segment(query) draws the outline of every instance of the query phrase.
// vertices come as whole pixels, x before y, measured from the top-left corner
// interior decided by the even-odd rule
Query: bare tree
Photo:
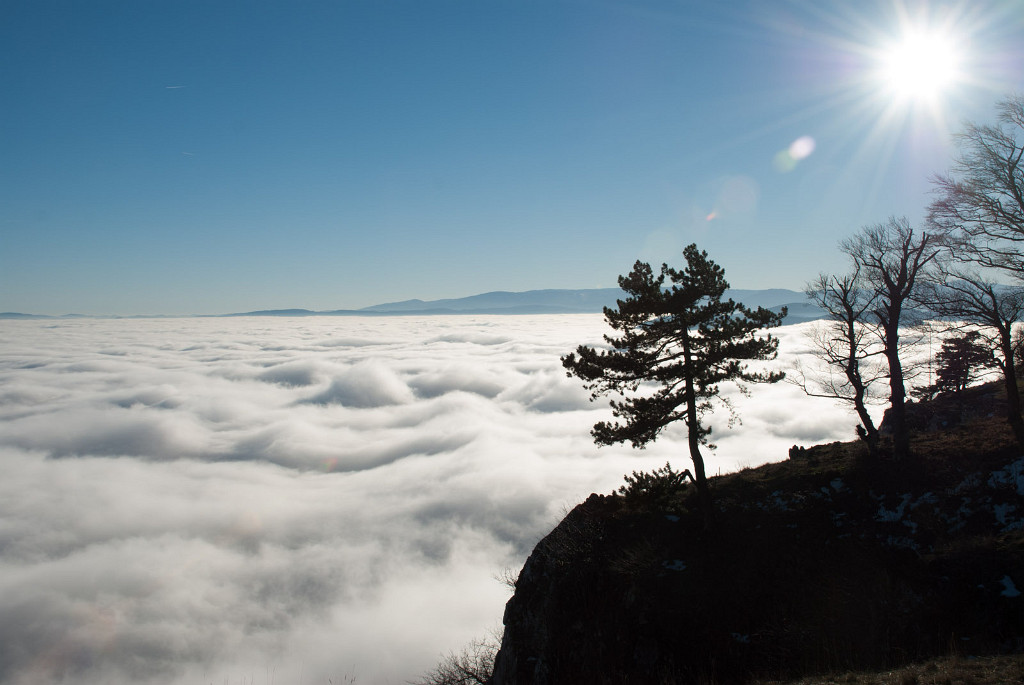
[[[995,283],[976,269],[962,268],[953,257],[958,251],[939,263],[927,287],[923,289],[922,300],[926,306],[940,316],[974,327],[990,349],[996,353],[996,362],[1002,375],[1007,398],[1007,419],[1017,441],[1024,449],[1024,420],[1021,415],[1021,398],[1017,382],[1016,351],[1018,344],[1013,335],[1014,324],[1024,318],[1024,287],[1012,287]]]
[[[489,639],[477,640],[471,643],[458,654],[450,653],[435,667],[410,685],[486,685],[490,683],[494,667],[494,660],[499,648],[499,640],[493,636]]]
[[[982,267],[1002,270],[1018,280],[1024,277],[1024,141],[1017,140],[1024,132],[1024,96],[1011,96],[997,104],[999,125],[985,126],[970,123],[956,136],[960,151],[950,173],[933,177],[937,199],[929,206],[929,224],[957,241],[959,259],[970,261]]]
[[[826,372],[809,374],[798,361],[795,373],[786,377],[810,396],[830,398],[840,402],[852,404],[860,420],[857,432],[865,442],[871,455],[876,455],[879,440],[878,431],[866,406],[875,394],[872,386],[886,376],[875,360],[882,351],[864,322],[867,314],[875,304],[872,294],[859,287],[859,269],[843,277],[822,274],[804,290],[808,298],[827,312],[829,321],[812,329],[810,336],[815,356],[827,364]]]
[[[906,400],[905,373],[900,354],[901,350],[900,328],[915,322],[910,305],[924,270],[938,256],[942,243],[938,236],[924,232],[916,232],[905,217],[893,217],[884,223],[867,227],[854,237],[841,242],[840,247],[851,259],[872,304],[864,312],[864,322],[872,327],[882,346],[888,369],[890,396],[890,419],[893,438],[893,456],[899,461],[909,456],[909,438],[905,406]]]
[[[951,318],[959,318],[980,327],[997,355],[1007,394],[1007,418],[1019,443],[1024,447],[1024,421],[1021,417],[1021,400],[1017,382],[1017,342],[1013,337],[1012,325],[1024,315],[1024,291],[997,283],[996,273],[1017,281],[1024,281],[1024,139],[1024,97],[1015,94],[997,103],[997,125],[987,126],[968,123],[957,137],[959,152],[951,172],[933,178],[937,198],[929,207],[929,224],[944,235],[951,248],[931,297],[930,307]]]

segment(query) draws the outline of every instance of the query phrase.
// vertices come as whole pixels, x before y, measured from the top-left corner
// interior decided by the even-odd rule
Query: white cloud
[[[421,397],[427,398],[440,396],[454,391],[463,391],[477,394],[492,399],[504,389],[503,381],[498,374],[487,366],[480,364],[473,366],[467,363],[463,365],[450,364],[438,369],[427,370],[418,374],[410,380],[410,387]]]
[[[407,403],[413,401],[413,392],[386,364],[373,360],[366,360],[359,362],[339,377],[335,378],[327,389],[309,398],[309,402],[317,404],[340,404],[348,407],[371,408]]]
[[[688,462],[685,434],[678,426],[645,450],[593,446],[588,430],[608,413],[605,402],[591,403],[577,380],[566,378],[558,359],[581,343],[598,344],[605,329],[600,315],[560,317],[478,317],[13,321],[0,324],[0,514],[0,684],[66,679],[78,683],[190,683],[259,678],[281,682],[340,682],[347,673],[361,682],[404,682],[432,666],[440,655],[499,625],[507,590],[492,577],[506,567],[519,568],[536,540],[591,491],[611,492],[631,470]],[[716,415],[717,452],[707,455],[709,473],[785,458],[790,445],[851,438],[854,419],[845,409],[805,397],[790,385],[755,388],[748,399],[731,392],[744,423],[731,429]],[[801,346],[801,326],[782,330],[783,348]]]
[[[41,413],[10,420],[1,431],[8,443],[28,449],[44,449],[55,457],[80,456],[135,456],[146,459],[182,458],[197,454],[201,449],[206,428],[191,415],[158,410],[139,405],[133,405],[127,408],[116,407],[65,409],[50,413]]]

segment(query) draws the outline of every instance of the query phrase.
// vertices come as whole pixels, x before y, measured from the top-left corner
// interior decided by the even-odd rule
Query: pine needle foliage
[[[997,363],[992,350],[982,342],[980,333],[976,331],[968,331],[962,335],[951,338],[943,342],[940,350],[936,356],[938,366],[936,374],[937,378],[935,388],[938,393],[947,392],[961,392],[979,378],[982,373],[995,367]]]
[[[619,335],[603,336],[610,349],[600,350],[583,345],[561,359],[568,375],[582,378],[594,401],[605,394],[622,398],[609,401],[616,422],[598,422],[591,431],[596,443],[606,445],[628,441],[639,449],[656,439],[665,427],[680,420],[687,425],[689,449],[702,508],[710,522],[711,504],[700,446],[707,445],[711,429],[702,420],[716,402],[733,411],[726,398],[720,397],[719,384],[733,381],[746,393],[745,383],[774,383],[784,378],[784,373],[750,369],[747,362],[775,359],[779,340],[756,334],[762,329],[780,325],[786,310],[776,314],[762,307],[751,309],[724,297],[729,285],[724,276],[724,269],[708,258],[707,252],[692,244],[683,249],[686,265],[681,271],[663,264],[657,276],[648,263],[637,261],[629,275],[620,276],[619,285],[629,296],[617,302],[617,308],[604,308],[605,320]]]
[[[674,471],[667,461],[664,467],[654,469],[650,472],[633,471],[632,475],[624,477],[626,484],[620,487],[618,492],[628,500],[655,508],[669,508],[674,505],[687,486],[687,480],[693,480],[689,470]]]

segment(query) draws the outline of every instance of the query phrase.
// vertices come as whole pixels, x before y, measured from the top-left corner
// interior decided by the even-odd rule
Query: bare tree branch
[[[992,351],[1002,375],[1007,398],[1007,419],[1019,444],[1024,448],[1024,421],[1021,416],[1022,402],[1017,383],[1017,342],[1014,338],[1014,325],[1024,317],[1024,286],[1009,286],[997,283],[993,278],[995,269],[989,269],[987,274],[969,263],[965,265],[960,251],[949,251],[942,260],[936,262],[936,267],[921,295],[923,302],[940,316],[972,327]]]
[[[840,402],[852,404],[861,422],[859,433],[866,442],[872,454],[878,449],[878,431],[866,406],[878,397],[874,386],[888,374],[874,360],[885,351],[875,341],[864,321],[866,315],[874,306],[874,294],[862,288],[859,267],[853,273],[841,277],[822,274],[804,290],[809,298],[829,314],[829,322],[812,327],[810,337],[815,356],[826,364],[826,371],[809,374],[799,361],[795,366],[794,373],[790,375],[791,381],[811,396],[829,398]]]
[[[933,177],[936,198],[929,207],[928,223],[957,243],[958,260],[973,263],[982,268],[1000,270],[1015,279],[1024,278],[1024,152],[1024,141],[1017,141],[1024,132],[1024,97],[1018,95],[1007,98],[997,105],[999,125],[985,126],[969,123],[956,137],[959,153],[950,172]]]
[[[840,248],[850,257],[856,273],[870,303],[861,310],[861,321],[869,326],[880,342],[887,362],[890,393],[890,414],[895,459],[902,459],[909,455],[909,435],[906,422],[906,380],[910,374],[904,365],[901,353],[908,342],[900,337],[906,327],[921,323],[921,317],[912,307],[914,295],[929,265],[937,258],[944,243],[940,235],[914,231],[905,217],[892,217],[887,222],[867,227],[855,236],[840,243]]]

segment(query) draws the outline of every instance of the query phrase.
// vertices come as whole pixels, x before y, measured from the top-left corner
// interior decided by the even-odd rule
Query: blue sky
[[[218,313],[280,307],[355,308],[397,299],[458,297],[492,290],[609,287],[636,259],[677,262],[683,246],[694,241],[724,267],[734,288],[801,287],[819,271],[845,268],[835,244],[861,227],[897,214],[919,222],[928,201],[928,175],[945,170],[952,151],[950,137],[964,119],[990,121],[996,100],[1024,88],[1024,11],[1017,0],[934,2],[761,1],[647,2],[456,0],[294,2],[13,0],[0,13],[0,311],[136,314]],[[876,76],[877,53],[912,26],[946,30],[961,57],[957,81],[931,100],[903,101]],[[780,155],[799,139],[814,141],[793,159],[780,164]]]

